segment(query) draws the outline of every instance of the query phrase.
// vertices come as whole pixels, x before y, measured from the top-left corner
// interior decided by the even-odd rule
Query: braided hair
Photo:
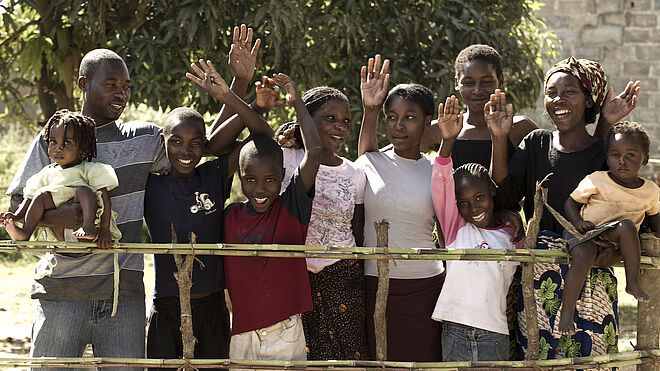
[[[476,163],[466,163],[454,170],[454,180],[456,185],[463,179],[471,177],[476,178],[488,185],[489,189],[496,190],[497,187],[493,180],[490,178],[488,169],[486,169],[483,165]]]
[[[348,98],[342,92],[335,88],[326,86],[321,86],[319,87],[315,87],[307,91],[302,95],[302,99],[310,115],[313,115],[313,113],[327,102],[334,99],[342,101],[348,104],[349,102]]]
[[[50,136],[52,127],[58,124],[63,124],[65,132],[70,125],[73,129],[73,138],[78,145],[81,159],[85,161],[90,161],[97,155],[96,140],[96,127],[93,119],[78,112],[72,112],[66,109],[63,109],[56,112],[47,122],[44,128],[44,138],[47,144],[50,142]]]

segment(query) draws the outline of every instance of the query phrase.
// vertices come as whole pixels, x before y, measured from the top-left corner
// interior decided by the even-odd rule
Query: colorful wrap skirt
[[[569,266],[565,264],[534,263],[534,288],[539,329],[539,359],[582,357],[618,352],[618,336],[617,281],[612,268],[592,268],[586,280],[577,302],[574,318],[577,332],[573,335],[559,335],[558,327],[564,280]],[[527,348],[527,330],[522,291],[519,290],[517,304],[518,321],[517,332],[517,359],[524,359]],[[565,243],[559,234],[542,230],[537,237],[537,249],[565,249]]]

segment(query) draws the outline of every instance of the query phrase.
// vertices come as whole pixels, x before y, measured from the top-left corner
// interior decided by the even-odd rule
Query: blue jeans
[[[94,355],[100,357],[144,358],[145,330],[145,303],[143,298],[124,297],[120,295],[116,315],[111,318],[112,300],[66,301],[39,299],[37,305],[32,331],[32,340],[31,357],[81,357],[87,344],[91,342]],[[113,370],[139,370],[139,368],[113,368]],[[40,370],[51,370],[44,368]]]
[[[456,323],[444,321],[442,328],[442,340],[443,362],[462,361],[490,361],[509,360],[509,336],[507,335],[476,328]]]

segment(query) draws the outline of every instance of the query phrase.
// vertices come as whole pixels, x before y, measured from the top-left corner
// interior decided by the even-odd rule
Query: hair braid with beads
[[[466,163],[454,170],[454,178],[455,184],[459,184],[459,180],[464,178],[473,177],[478,179],[482,181],[488,185],[489,189],[495,190],[497,187],[493,180],[490,178],[488,169],[486,169],[483,165],[476,163]]]

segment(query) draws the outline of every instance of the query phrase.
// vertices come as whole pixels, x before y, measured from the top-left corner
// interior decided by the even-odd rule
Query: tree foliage
[[[517,109],[534,106],[543,72],[542,62],[556,57],[557,40],[534,15],[539,3],[529,0],[384,0],[371,2],[358,0],[281,0],[259,1],[193,0],[29,0],[19,1],[11,0],[3,6],[0,28],[0,74],[5,77],[0,83],[0,94],[7,107],[2,119],[29,123],[28,104],[37,101],[45,119],[58,108],[78,109],[75,85],[79,61],[86,52],[97,47],[109,47],[125,58],[133,81],[132,102],[166,110],[181,105],[191,105],[201,112],[217,112],[220,107],[184,77],[190,63],[200,58],[215,60],[227,80],[231,78],[229,69],[218,63],[227,59],[233,26],[242,23],[254,28],[256,36],[263,40],[255,76],[285,71],[304,89],[319,85],[330,85],[343,90],[351,100],[356,134],[360,116],[359,70],[369,56],[379,53],[391,60],[391,83],[418,82],[431,88],[441,100],[454,89],[454,59],[461,49],[473,43],[486,43],[497,48],[505,61],[506,90]],[[346,146],[355,149],[354,134]],[[285,115],[285,110],[278,110],[272,115]]]

